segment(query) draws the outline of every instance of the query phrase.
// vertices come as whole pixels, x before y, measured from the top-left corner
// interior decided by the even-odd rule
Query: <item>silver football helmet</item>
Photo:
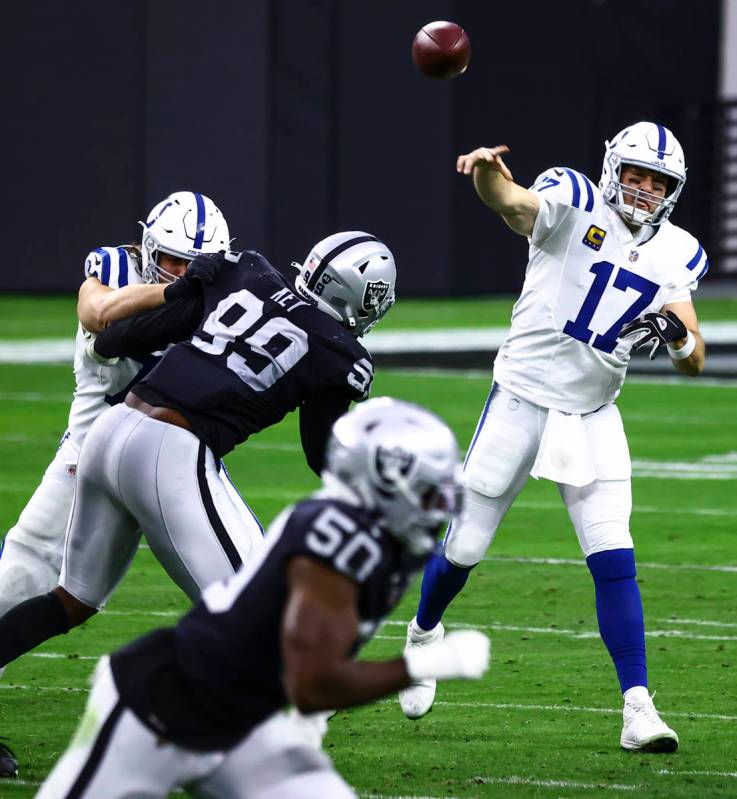
[[[628,224],[658,226],[668,219],[686,182],[686,169],[684,153],[680,144],[671,131],[659,124],[648,122],[639,122],[619,132],[611,141],[605,142],[605,153],[602,174],[599,185],[605,199],[622,217]],[[667,179],[667,190],[664,198],[621,184],[622,167],[632,165],[659,172]],[[656,210],[652,212],[637,207],[637,201],[642,198],[657,205]],[[625,203],[625,197],[631,198],[632,204]]]
[[[350,231],[335,234],[323,239],[314,246],[303,264],[292,263],[300,271],[295,280],[296,290],[303,298],[340,322],[356,337],[364,335],[383,317],[395,301],[396,267],[392,253],[383,243],[371,235],[360,231]]]
[[[221,212],[210,198],[195,192],[182,191],[174,193],[155,205],[149,214],[146,222],[140,222],[143,229],[142,248],[142,276],[147,283],[172,282],[176,279],[160,268],[158,261],[159,253],[164,253],[189,261],[201,253],[213,253],[228,249],[230,240],[227,222]]]
[[[387,397],[368,399],[335,422],[327,448],[323,481],[329,490],[333,481],[349,488],[365,506],[378,512],[383,526],[415,555],[429,553],[434,546],[437,534],[452,516],[460,512],[462,504],[461,470],[457,443],[449,427],[437,416],[417,405]]]

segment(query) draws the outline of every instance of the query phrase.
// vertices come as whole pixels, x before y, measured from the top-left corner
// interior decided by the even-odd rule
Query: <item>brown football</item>
[[[453,78],[465,71],[470,60],[471,48],[469,37],[459,25],[445,21],[435,21],[426,25],[416,34],[412,46],[412,57],[415,64],[422,73],[430,77],[444,79]]]

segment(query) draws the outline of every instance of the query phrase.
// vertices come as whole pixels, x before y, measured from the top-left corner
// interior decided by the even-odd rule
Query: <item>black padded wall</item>
[[[171,191],[191,187],[212,196],[227,216],[237,246],[259,248],[281,268],[306,255],[311,243],[341,228],[367,229],[385,239],[397,255],[402,296],[512,292],[520,286],[527,246],[479,203],[468,180],[455,174],[456,155],[480,144],[508,143],[513,150],[508,160],[518,181],[527,184],[548,165],[572,165],[598,181],[604,139],[637,119],[657,119],[675,130],[686,150],[690,178],[672,220],[692,230],[708,246],[712,180],[712,115],[717,79],[719,3],[703,3],[693,15],[691,0],[572,0],[504,5],[466,0],[374,0],[370,4],[333,0],[221,0],[208,6],[194,0],[84,0],[63,4],[50,0],[31,0],[2,7],[2,91],[4,160],[3,232],[14,248],[13,263],[0,271],[0,290],[75,290],[80,283],[82,259],[92,247],[129,241],[138,235],[137,223],[154,203]],[[454,19],[469,31],[474,52],[469,72],[451,82],[421,77],[410,60],[411,39],[418,28],[436,18]]]

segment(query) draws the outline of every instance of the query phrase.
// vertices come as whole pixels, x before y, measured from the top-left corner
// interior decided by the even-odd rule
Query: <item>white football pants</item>
[[[504,516],[526,483],[536,459],[547,419],[548,410],[517,397],[505,388],[495,384],[482,414],[468,452],[464,469],[467,484],[464,516],[449,527],[444,544],[446,558],[457,566],[467,567],[475,565],[483,558]],[[585,557],[600,551],[633,547],[629,526],[632,503],[631,494],[631,466],[627,443],[619,411],[613,403],[582,417],[588,450],[597,478],[587,485],[579,487],[559,483],[558,487]]]
[[[88,433],[79,456],[76,479],[76,491],[66,535],[59,584],[79,600],[92,607],[101,607],[125,574],[134,556],[143,530],[149,546],[174,581],[194,602],[208,584],[232,575],[263,538],[253,516],[248,527],[231,495],[232,487],[218,475],[218,465],[211,451],[189,431],[148,417],[125,405],[117,405],[99,416]]]
[[[229,751],[197,752],[185,749],[160,738],[141,723],[121,701],[106,657],[99,662],[85,713],[71,744],[41,787],[36,799],[164,799],[177,787],[186,786],[187,794],[202,799],[350,799],[357,796],[335,771],[329,758],[311,743],[313,733],[301,717],[279,712],[257,727],[238,745]]]

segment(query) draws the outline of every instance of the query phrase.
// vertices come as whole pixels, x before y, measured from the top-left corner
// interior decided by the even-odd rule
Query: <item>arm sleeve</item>
[[[302,405],[300,409],[300,432],[302,445],[308,465],[319,476],[324,466],[325,449],[332,427],[335,421],[348,410],[351,400],[350,395],[344,391],[333,391],[325,390]]]
[[[104,358],[123,357],[139,358],[164,348],[170,344],[188,339],[201,323],[204,307],[202,298],[194,297],[179,300],[113,323],[97,336],[94,345],[95,352]]]

